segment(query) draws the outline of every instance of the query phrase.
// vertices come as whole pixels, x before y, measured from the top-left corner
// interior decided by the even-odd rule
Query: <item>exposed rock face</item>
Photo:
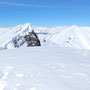
[[[33,46],[41,46],[41,45],[40,41],[38,37],[34,31],[33,29],[31,33],[30,31],[28,35],[24,35],[26,36],[24,37],[28,47]]]

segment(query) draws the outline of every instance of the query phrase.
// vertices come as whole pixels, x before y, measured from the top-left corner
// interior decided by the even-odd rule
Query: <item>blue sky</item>
[[[81,25],[79,26],[85,25],[89,25],[90,27],[90,0],[0,0],[0,27],[3,27],[14,26],[19,24],[30,23],[33,25],[42,26],[49,26],[66,25]]]

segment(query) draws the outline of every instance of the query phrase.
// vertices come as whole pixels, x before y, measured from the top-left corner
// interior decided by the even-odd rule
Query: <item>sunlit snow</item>
[[[90,27],[89,27],[81,26],[83,27],[77,26],[59,26],[50,28],[46,27],[38,27],[32,26],[29,24],[25,24],[23,25],[19,25],[14,27],[6,28],[0,28],[0,90],[90,90]],[[25,43],[23,46],[22,46],[15,48],[14,45],[13,40],[18,38],[19,36],[23,36],[33,29],[34,29],[39,37],[41,42],[42,47],[26,47]]]
[[[32,48],[34,47],[28,48],[24,48],[9,50],[4,50],[0,51],[0,73],[2,74],[0,77],[0,90],[15,90],[13,89],[20,90],[58,90],[90,90],[90,51],[82,50],[74,50],[57,47],[49,47],[43,46],[45,47],[40,47]]]

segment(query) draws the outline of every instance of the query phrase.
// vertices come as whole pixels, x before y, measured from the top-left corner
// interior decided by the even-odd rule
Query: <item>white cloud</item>
[[[45,8],[53,8],[53,7],[42,5],[35,5],[29,4],[17,3],[5,2],[0,1],[0,5],[4,5],[13,6],[21,6],[28,7],[32,7]]]
[[[64,6],[66,5],[54,6],[48,6],[50,5],[46,6],[48,5],[43,5],[31,4],[18,3],[6,2],[0,1],[0,5],[4,5],[13,6],[20,6],[27,7],[40,8],[90,8],[89,6],[85,6],[81,5],[80,6],[76,5],[71,5],[73,6],[69,5]]]

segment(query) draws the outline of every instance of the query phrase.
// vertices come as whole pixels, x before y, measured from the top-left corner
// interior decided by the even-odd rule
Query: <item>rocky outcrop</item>
[[[27,36],[26,34],[24,38],[25,39],[25,43],[26,42],[28,47],[33,46],[41,46],[41,45],[40,41],[38,37],[34,31],[33,29],[31,33],[30,31]]]

